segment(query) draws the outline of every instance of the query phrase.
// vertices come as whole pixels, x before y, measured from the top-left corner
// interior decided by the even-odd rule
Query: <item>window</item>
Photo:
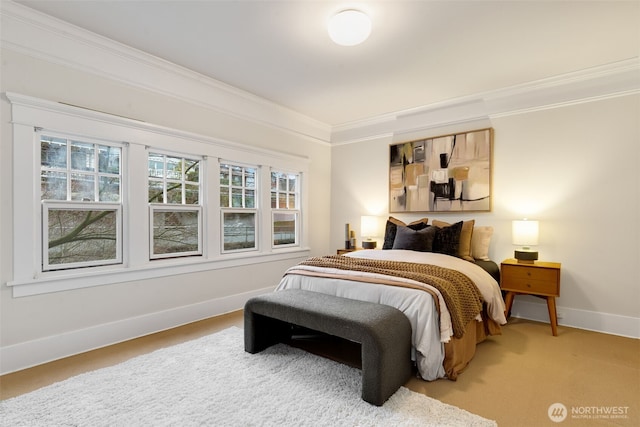
[[[257,198],[257,168],[244,166],[220,163],[220,205],[222,212],[222,220],[223,252],[257,249]]]
[[[122,223],[121,194],[122,182],[121,167],[122,147],[115,145],[70,139],[60,136],[40,134],[40,190],[41,194],[43,239],[42,252],[42,270],[46,271],[122,263]]]
[[[300,175],[291,173],[271,171],[271,198],[272,220],[272,247],[295,246],[299,244],[299,219],[300,215],[299,204],[299,189]]]
[[[305,227],[306,180],[302,179],[308,166],[307,158],[227,142],[208,137],[13,93],[5,93],[11,104],[12,126],[12,207],[13,237],[10,242],[13,256],[12,280],[6,282],[14,298],[176,275],[188,274],[266,262],[292,260],[309,254]],[[293,200],[298,210],[280,204],[276,210],[288,216],[276,218],[270,214],[270,172],[300,170],[294,187],[288,182],[285,200]],[[287,235],[276,246],[268,243],[271,238],[273,219],[290,230],[295,220],[297,245]],[[213,180],[220,179],[219,185],[206,185],[209,170],[216,170]],[[177,154],[176,147],[187,152]],[[216,208],[206,209],[207,204]]]
[[[148,157],[148,200],[150,208],[150,222],[152,230],[150,234],[150,258],[154,259],[181,256],[202,255],[202,218],[200,174],[200,160],[155,153],[150,153]]]

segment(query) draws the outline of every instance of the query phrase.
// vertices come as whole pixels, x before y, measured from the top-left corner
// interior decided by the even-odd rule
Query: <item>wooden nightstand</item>
[[[552,262],[536,262],[532,264],[519,263],[514,259],[506,259],[501,264],[501,289],[506,292],[506,315],[510,312],[515,295],[522,294],[527,294],[536,296],[546,298],[553,336],[557,336],[557,318],[555,298],[560,296],[560,280],[561,264]]]
[[[344,249],[338,249],[337,251],[337,255],[340,255],[355,251],[363,249],[361,248],[354,248],[346,249],[342,248]]]

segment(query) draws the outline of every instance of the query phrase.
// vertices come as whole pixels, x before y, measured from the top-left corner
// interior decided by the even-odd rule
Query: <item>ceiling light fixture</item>
[[[340,12],[331,17],[328,24],[328,32],[331,39],[337,44],[344,46],[353,46],[363,42],[370,36],[372,23],[368,15],[361,11],[352,9],[348,9]]]

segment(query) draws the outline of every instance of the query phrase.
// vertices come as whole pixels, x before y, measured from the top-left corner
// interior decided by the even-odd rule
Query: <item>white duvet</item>
[[[379,303],[392,306],[404,312],[410,321],[412,328],[412,356],[423,379],[432,380],[445,377],[443,365],[444,355],[444,343],[449,341],[453,335],[453,331],[450,314],[439,291],[434,288],[430,288],[439,297],[440,317],[432,294],[421,290],[334,278],[328,278],[291,274],[286,274],[276,289],[304,289],[354,299]],[[487,305],[488,315],[499,324],[506,324],[504,312],[505,306],[498,283],[483,269],[477,265],[462,259],[442,254],[401,250],[360,250],[344,255],[352,257],[422,263],[435,265],[460,271],[475,283]],[[417,284],[411,280],[370,273],[349,271],[349,274],[373,277],[380,277],[386,280],[400,281]],[[291,269],[301,269],[345,274],[343,270],[308,266],[296,266]]]

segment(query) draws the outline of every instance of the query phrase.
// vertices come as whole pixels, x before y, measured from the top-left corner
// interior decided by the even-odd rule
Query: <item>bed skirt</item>
[[[467,324],[465,335],[460,338],[452,338],[449,342],[444,344],[445,355],[443,365],[447,378],[453,381],[457,381],[457,376],[462,372],[472,359],[475,354],[476,349],[476,345],[485,340],[488,336],[495,335],[501,335],[501,326],[487,315],[485,306],[482,313],[483,321],[472,320]]]

